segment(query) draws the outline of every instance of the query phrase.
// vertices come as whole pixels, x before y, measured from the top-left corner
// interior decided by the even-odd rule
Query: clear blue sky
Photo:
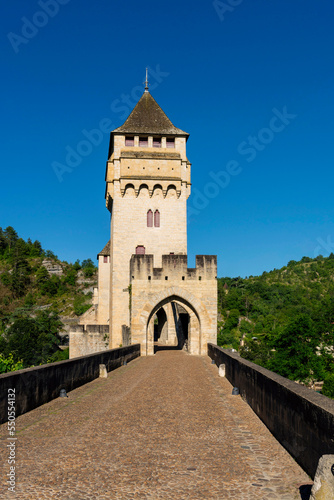
[[[23,238],[37,239],[64,260],[95,258],[109,238],[109,216],[104,199],[104,178],[108,147],[108,133],[94,136],[95,145],[85,149],[81,141],[86,140],[84,132],[101,127],[101,120],[107,119],[110,130],[120,125],[140,95],[146,66],[150,67],[151,93],[175,125],[190,133],[187,156],[192,163],[193,193],[189,200],[188,249],[190,266],[194,265],[194,254],[218,254],[219,276],[250,276],[283,266],[290,260],[334,251],[333,167],[334,163],[333,133],[334,129],[334,32],[333,28],[334,4],[332,0],[223,0],[219,3],[201,0],[138,1],[102,0],[95,2],[72,0],[16,1],[3,4],[1,20],[1,164],[0,227],[13,226]],[[82,151],[70,170],[57,177],[53,168],[54,162],[65,165],[67,147]]]

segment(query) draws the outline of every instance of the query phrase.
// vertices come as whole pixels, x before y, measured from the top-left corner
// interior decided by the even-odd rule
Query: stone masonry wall
[[[98,306],[97,323],[104,325],[109,324],[109,313],[110,291],[110,256],[99,255],[98,270]],[[107,262],[103,262],[106,256]]]
[[[191,316],[190,342],[191,354],[206,354],[206,346],[208,342],[217,342],[217,286],[216,275],[217,269],[216,256],[196,256],[196,269],[187,269],[187,256],[181,255],[162,255],[162,268],[153,268],[153,255],[133,255],[131,259],[131,328],[133,341],[142,344],[142,355],[153,354],[153,347],[152,338],[148,336],[147,329],[148,322],[152,320],[155,313],[160,307],[172,301],[182,304]]]
[[[99,377],[99,364],[106,364],[107,371],[111,371],[134,359],[140,355],[140,345],[132,345],[127,347],[110,350],[100,353],[69,360],[44,365],[8,373],[0,375],[0,423],[6,422],[8,413],[7,408],[7,396],[9,388],[14,389],[16,398],[15,405],[16,417],[46,403],[51,400],[59,397],[60,389],[64,389],[68,392],[98,377]]]
[[[265,424],[275,437],[289,452],[313,479],[321,455],[334,453],[334,401],[292,381],[280,376],[242,358],[238,355],[209,343],[208,348],[208,355],[215,361],[217,366],[224,363],[226,372],[226,377],[233,386],[238,387],[241,395]]]
[[[145,252],[154,255],[156,267],[161,267],[161,256],[168,253],[187,254],[186,202],[190,192],[190,164],[186,156],[186,137],[176,137],[175,148],[166,148],[166,138],[162,137],[162,148],[152,148],[152,137],[148,137],[148,147],[139,147],[137,134],[135,138],[135,147],[125,147],[125,135],[115,135],[113,152],[107,163],[106,181],[107,185],[107,205],[111,211],[111,234],[110,257],[111,261],[110,306],[110,347],[115,347],[122,343],[122,326],[130,326],[130,318],[128,288],[130,283],[129,266],[131,256],[136,253],[136,247],[141,245],[145,247]],[[160,211],[160,227],[147,227],[147,210]]]
[[[108,350],[109,334],[109,325],[100,325],[94,324],[92,325],[78,325],[72,326],[69,335],[69,348],[70,350],[69,355],[70,359],[94,353]]]

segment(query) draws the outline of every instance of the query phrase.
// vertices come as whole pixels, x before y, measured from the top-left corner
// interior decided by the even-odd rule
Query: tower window
[[[175,148],[175,139],[173,138],[167,138],[166,141],[166,147],[169,148]]]
[[[130,146],[130,147],[134,146],[134,136],[127,136],[125,139],[125,146]]]
[[[154,226],[156,227],[160,227],[160,214],[159,210],[156,210],[154,213]]]
[[[161,147],[161,138],[153,138],[153,147]]]
[[[136,247],[136,255],[145,255],[145,247],[141,245],[140,245]]]
[[[153,227],[153,214],[152,210],[148,210],[147,215],[147,227]]]
[[[148,147],[148,137],[139,137],[139,146],[142,147]]]
[[[108,256],[104,256],[104,263],[108,263]]]

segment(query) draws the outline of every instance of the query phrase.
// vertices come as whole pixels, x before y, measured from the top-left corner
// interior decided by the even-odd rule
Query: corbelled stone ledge
[[[334,453],[334,401],[318,393],[244,359],[237,354],[221,348],[213,344],[208,344],[208,354],[215,362],[217,366],[225,364],[225,375],[227,379],[233,386],[238,388],[242,397],[265,424],[275,437],[287,450],[305,471],[313,478],[315,474],[319,460],[322,455]]]
[[[117,348],[72,359],[16,371],[0,375],[0,423],[6,422],[8,413],[7,408],[7,399],[8,389],[15,389],[15,411],[16,417],[25,413],[58,397],[61,389],[65,389],[68,392],[99,377],[99,365],[104,363],[108,372],[113,370],[134,359],[140,355],[140,344],[135,344],[127,347]]]

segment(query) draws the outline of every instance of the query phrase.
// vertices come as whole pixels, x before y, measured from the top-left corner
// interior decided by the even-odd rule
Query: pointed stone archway
[[[140,342],[142,346],[142,355],[154,355],[154,318],[156,314],[163,306],[166,311],[166,307],[172,303],[180,304],[189,316],[188,345],[188,352],[191,354],[200,355],[206,353],[206,341],[203,340],[202,332],[212,330],[212,322],[202,301],[197,298],[187,290],[177,287],[171,287],[164,290],[151,296],[149,301],[142,303],[142,305],[132,320],[131,326],[132,334],[132,343]]]
[[[192,354],[199,354],[199,350],[200,342],[197,341],[200,337],[200,326],[199,319],[195,312],[180,300],[176,300],[175,297],[157,311],[158,313],[150,315],[147,326],[146,337],[146,346],[150,351],[152,328],[154,332],[154,347],[153,354],[160,350],[183,350]],[[168,310],[167,319],[167,326],[165,323],[165,338],[156,340],[156,336],[157,326],[156,322],[157,314],[163,309]]]

